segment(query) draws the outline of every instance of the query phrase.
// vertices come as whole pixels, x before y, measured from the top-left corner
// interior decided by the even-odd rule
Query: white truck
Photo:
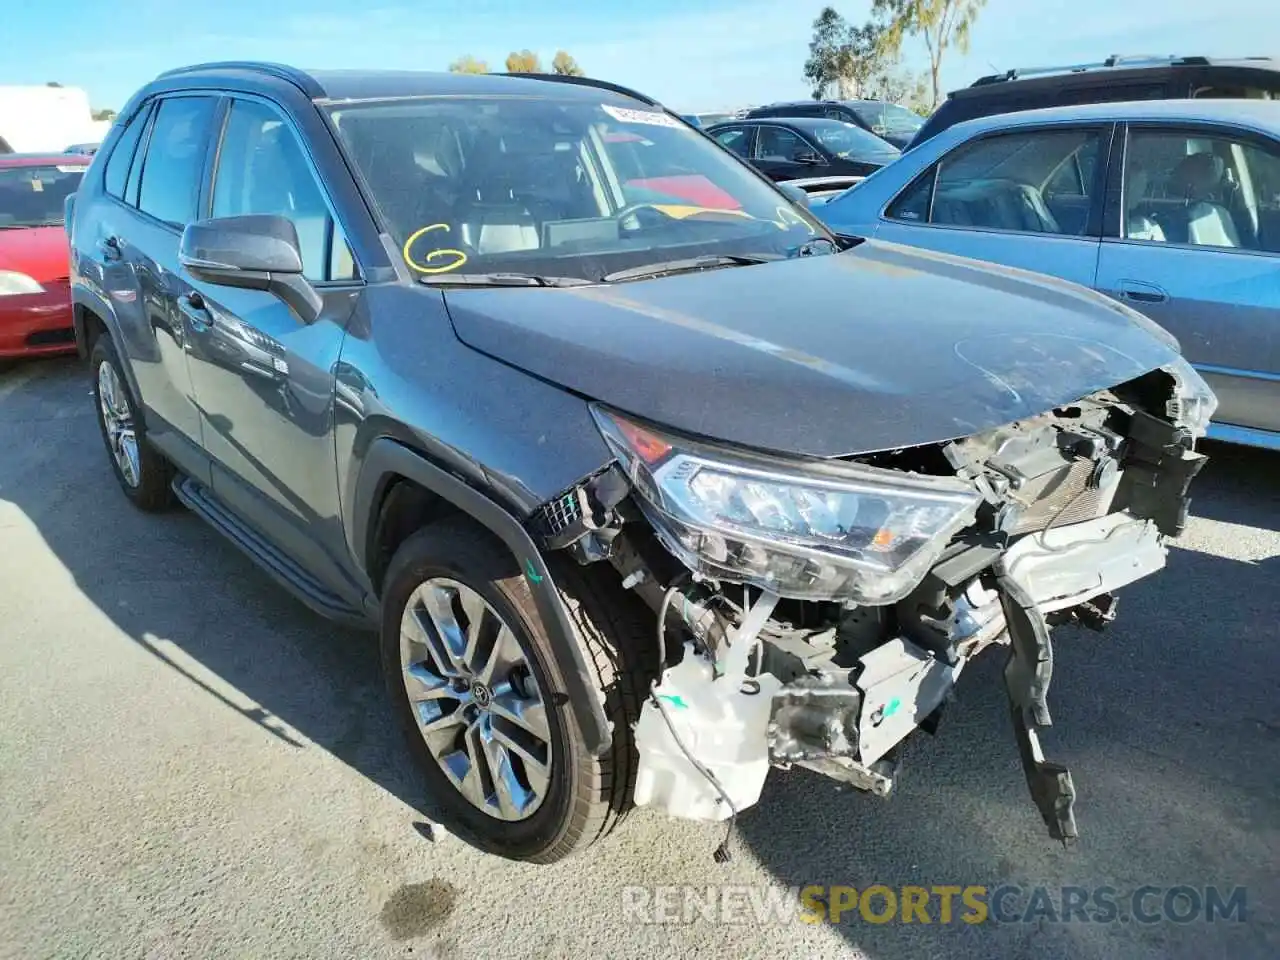
[[[61,152],[71,144],[100,142],[110,126],[109,122],[93,120],[89,97],[83,89],[57,86],[0,86],[0,153],[17,152]]]

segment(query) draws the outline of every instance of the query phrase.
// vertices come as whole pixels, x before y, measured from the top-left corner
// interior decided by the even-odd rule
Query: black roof
[[[290,83],[314,100],[353,100],[411,96],[483,95],[553,95],[559,98],[618,102],[629,100],[656,107],[657,101],[630,89],[604,81],[581,77],[569,77],[552,74],[465,74],[461,73],[391,70],[305,70],[281,64],[247,61],[229,61],[194,65],[167,71],[157,79],[188,78],[193,81],[212,82],[232,82],[271,77]]]
[[[766,116],[760,116],[719,121],[709,126],[713,127],[735,125],[763,125],[790,126],[804,130],[813,130],[820,127],[829,125],[856,126],[839,119],[823,117]]]
[[[1214,58],[1201,56],[1131,57],[1114,55],[1103,61],[1071,65],[1019,68],[981,77],[969,86],[949,93],[949,97],[981,96],[1015,86],[1020,89],[1061,86],[1065,84],[1086,84],[1118,82],[1140,78],[1162,71],[1217,68],[1267,72],[1280,71],[1280,61],[1270,57]]]
[[[845,99],[828,98],[820,100],[804,100],[782,101],[763,105],[752,109],[769,109],[786,107],[807,106],[817,103],[825,103],[851,105],[867,105],[884,103],[886,101],[862,99]]]

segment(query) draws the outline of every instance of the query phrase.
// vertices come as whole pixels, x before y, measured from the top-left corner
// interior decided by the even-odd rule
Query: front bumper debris
[[[1009,575],[1002,562],[997,564],[996,581],[1010,643],[1010,653],[1004,672],[1015,736],[1031,795],[1049,830],[1050,836],[1067,845],[1078,837],[1073,808],[1076,795],[1070,772],[1064,765],[1044,760],[1037,732],[1052,725],[1046,699],[1052,676],[1053,656],[1049,627],[1042,612],[1027,590]]]

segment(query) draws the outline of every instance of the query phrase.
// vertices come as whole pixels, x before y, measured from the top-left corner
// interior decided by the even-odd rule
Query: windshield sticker
[[[450,232],[449,224],[443,223],[435,223],[419,229],[409,236],[404,245],[402,253],[407,265],[417,272],[429,275],[447,273],[460,267],[466,263],[468,258],[465,252],[451,248],[437,248],[428,253],[422,262],[416,262],[412,255],[412,247],[417,240],[430,232],[440,230]],[[440,264],[433,263],[437,258],[450,257],[454,258],[451,262]]]
[[[83,172],[85,168],[80,165],[56,165],[55,169],[61,173],[72,173]]]
[[[30,181],[32,190],[35,192],[43,192],[44,188],[43,182],[37,177]]]
[[[623,123],[633,123],[678,128],[683,124],[675,118],[663,112],[639,110],[617,107],[602,103],[602,108],[605,112],[616,120]]]

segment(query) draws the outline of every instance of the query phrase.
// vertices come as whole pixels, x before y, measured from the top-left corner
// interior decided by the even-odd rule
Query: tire
[[[103,334],[95,342],[89,357],[98,423],[112,469],[125,496],[138,508],[147,512],[159,512],[172,504],[171,480],[173,475],[172,467],[147,441],[145,425],[139,415],[140,405],[130,389],[117,353],[110,336]],[[108,413],[113,406],[127,421],[127,427],[132,430],[137,456],[129,461],[128,470],[123,467],[119,444],[113,437],[112,421],[117,429],[126,425],[125,421]],[[104,403],[105,384],[111,384],[109,403]]]
[[[652,613],[604,571],[563,562],[551,570],[613,727],[611,747],[600,757],[592,757],[585,748],[568,700],[553,680],[559,668],[527,583],[509,549],[468,518],[448,518],[421,530],[402,543],[389,566],[382,602],[381,646],[387,687],[413,756],[424,774],[436,817],[449,829],[483,851],[514,860],[551,864],[579,851],[610,833],[630,810],[637,760],[631,732],[656,665]],[[404,662],[414,660],[401,629],[416,637],[424,607],[419,605],[433,585],[455,583],[459,599],[472,590],[511,632],[531,672],[545,712],[550,768],[539,804],[529,815],[513,820],[480,808],[448,774],[419,726],[422,719],[410,699]],[[473,728],[464,720],[431,737],[462,744]],[[492,731],[504,720],[498,711],[503,683],[491,677]],[[526,783],[535,784],[533,769],[520,760]],[[466,695],[478,698],[482,688],[478,680]],[[419,619],[406,620],[411,608]]]

